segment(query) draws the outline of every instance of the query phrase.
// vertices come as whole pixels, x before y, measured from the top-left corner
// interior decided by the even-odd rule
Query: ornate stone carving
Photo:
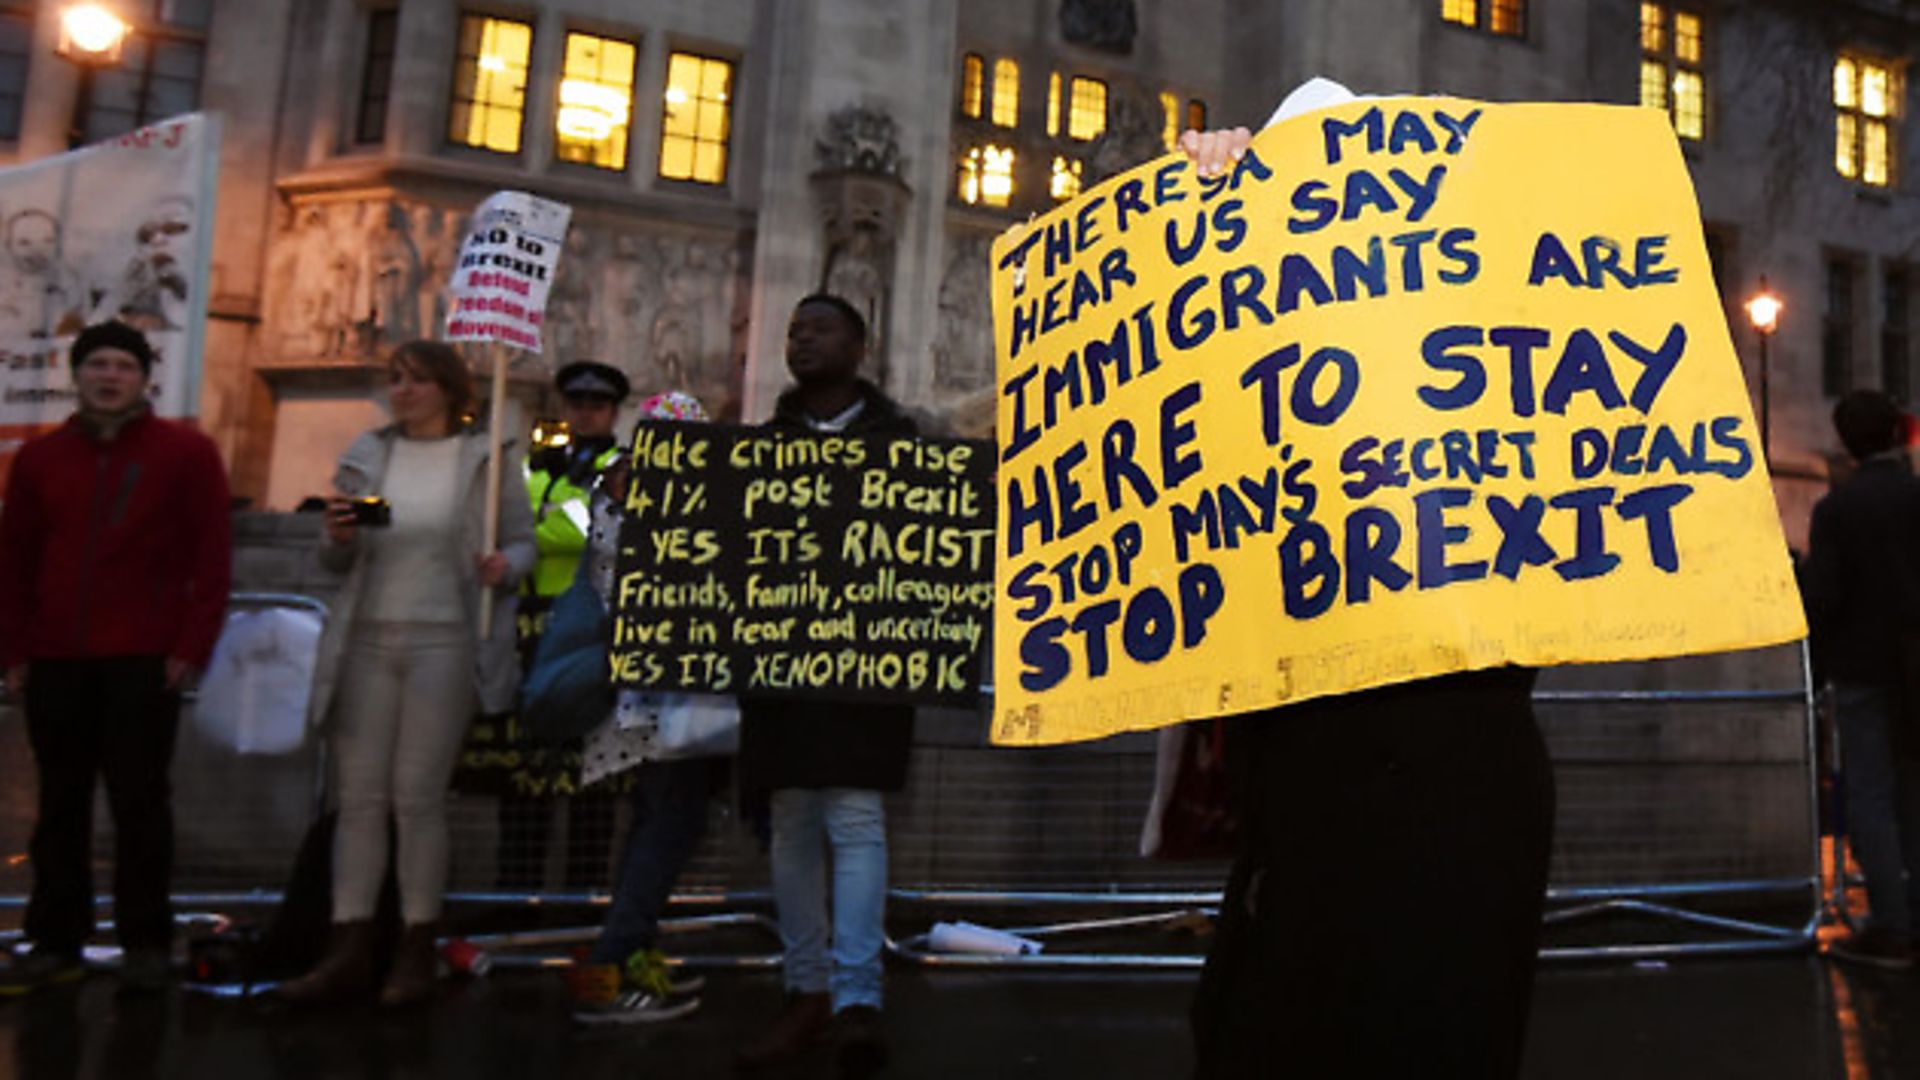
[[[869,333],[866,375],[884,385],[888,374],[887,342],[891,291],[898,231],[911,192],[899,177],[905,163],[900,154],[894,121],[884,110],[855,105],[838,110],[828,120],[823,134],[816,142],[817,170],[811,179],[821,212],[825,241],[819,288],[848,300],[867,317]]]
[[[901,155],[895,121],[885,110],[855,104],[838,110],[828,118],[823,133],[815,142],[816,170],[822,172],[847,171],[900,178],[907,163]]]
[[[1062,0],[1059,11],[1060,30],[1064,39],[1069,43],[1121,54],[1129,54],[1138,28],[1133,0]]]
[[[1155,95],[1130,82],[1116,82],[1110,89],[1108,101],[1108,123],[1106,129],[1090,147],[1085,160],[1083,183],[1089,186],[1165,153],[1163,107]]]
[[[993,380],[993,347],[990,302],[989,258],[990,237],[979,233],[950,236],[950,255],[938,292],[938,320],[932,350],[936,389],[945,392],[973,392],[991,387]]]
[[[738,399],[744,328],[734,326],[744,293],[737,235],[623,224],[619,227],[577,216],[549,296],[543,357],[530,358],[531,374],[577,357],[595,357],[625,370],[639,393],[676,389],[694,393],[716,414]],[[275,365],[374,360],[389,346],[412,337],[438,337],[446,315],[445,289],[466,223],[466,212],[400,198],[297,204],[282,215],[271,255],[264,331]]]

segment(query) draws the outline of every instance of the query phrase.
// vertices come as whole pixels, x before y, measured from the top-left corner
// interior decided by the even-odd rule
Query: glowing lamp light
[[[83,3],[66,6],[60,13],[60,38],[57,51],[62,57],[86,64],[110,64],[118,62],[129,27],[126,21],[100,3]]]
[[[684,88],[677,86],[673,86],[668,88],[665,94],[665,100],[671,105],[677,106],[685,104],[688,99],[688,94]]]
[[[562,81],[559,94],[560,106],[556,121],[557,130],[565,137],[582,141],[599,142],[608,139],[617,128],[628,121],[629,107],[626,95],[615,88],[581,80],[568,79]]]
[[[1746,303],[1745,308],[1751,324],[1755,330],[1764,335],[1771,335],[1777,328],[1779,317],[1784,308],[1784,303],[1778,296],[1764,289]]]
[[[504,60],[497,56],[491,55],[482,55],[477,62],[480,69],[496,74],[505,72],[507,66]]]

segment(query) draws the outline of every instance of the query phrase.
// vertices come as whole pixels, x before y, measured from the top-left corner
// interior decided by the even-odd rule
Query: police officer
[[[555,375],[555,387],[562,399],[561,413],[570,433],[568,443],[532,454],[528,460],[526,486],[535,517],[536,566],[522,587],[520,641],[523,663],[530,660],[552,602],[571,585],[590,533],[590,495],[597,476],[621,454],[614,431],[619,407],[630,392],[629,380],[619,369],[597,361],[581,360],[564,365]],[[612,792],[573,793],[578,771],[578,746],[520,746],[516,728],[509,728],[502,751],[516,764],[500,802],[499,885],[510,890],[540,888],[552,794],[570,795],[567,832],[566,885],[576,889],[605,886],[614,806]]]
[[[589,528],[589,498],[595,477],[620,455],[614,430],[619,407],[630,392],[629,380],[615,367],[589,360],[568,363],[557,372],[554,383],[563,400],[562,415],[571,436],[567,444],[539,452],[529,459],[527,486],[535,516],[539,558],[528,585],[533,595],[551,602],[571,584],[580,557],[586,547]]]

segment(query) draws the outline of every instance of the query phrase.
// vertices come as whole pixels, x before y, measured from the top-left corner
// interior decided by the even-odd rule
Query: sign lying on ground
[[[542,351],[541,331],[547,299],[570,221],[571,207],[514,190],[493,193],[477,208],[448,285],[449,307],[445,337],[446,341],[494,341],[535,353]]]
[[[978,697],[980,654],[991,623],[993,536],[992,448],[988,443],[953,440],[793,434],[660,421],[640,425],[634,443],[634,470],[616,565],[611,656],[616,682],[634,687],[815,698],[971,705]]]
[[[1689,178],[1665,116],[1653,110],[1587,105],[1492,105],[1440,97],[1358,101],[1267,129],[1228,176],[1206,181],[1179,155],[1146,164],[1001,237],[993,247],[1000,497],[995,662],[997,743],[1055,743],[1233,713],[1465,669],[1620,660],[1763,646],[1805,633],[1743,379],[1710,270]]]
[[[159,415],[184,418],[198,414],[220,126],[213,116],[194,114],[171,119],[72,152],[0,170],[0,233],[6,253],[0,257],[0,489],[17,448],[28,438],[65,420],[77,405],[68,354],[75,336],[86,325],[116,319],[142,330],[155,350],[151,400]]]

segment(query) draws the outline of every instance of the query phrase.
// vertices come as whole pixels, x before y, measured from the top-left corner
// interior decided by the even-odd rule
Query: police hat
[[[554,384],[560,394],[567,397],[580,396],[594,396],[607,398],[618,404],[630,394],[630,382],[623,373],[610,365],[588,360],[571,362],[559,369],[555,376]]]

